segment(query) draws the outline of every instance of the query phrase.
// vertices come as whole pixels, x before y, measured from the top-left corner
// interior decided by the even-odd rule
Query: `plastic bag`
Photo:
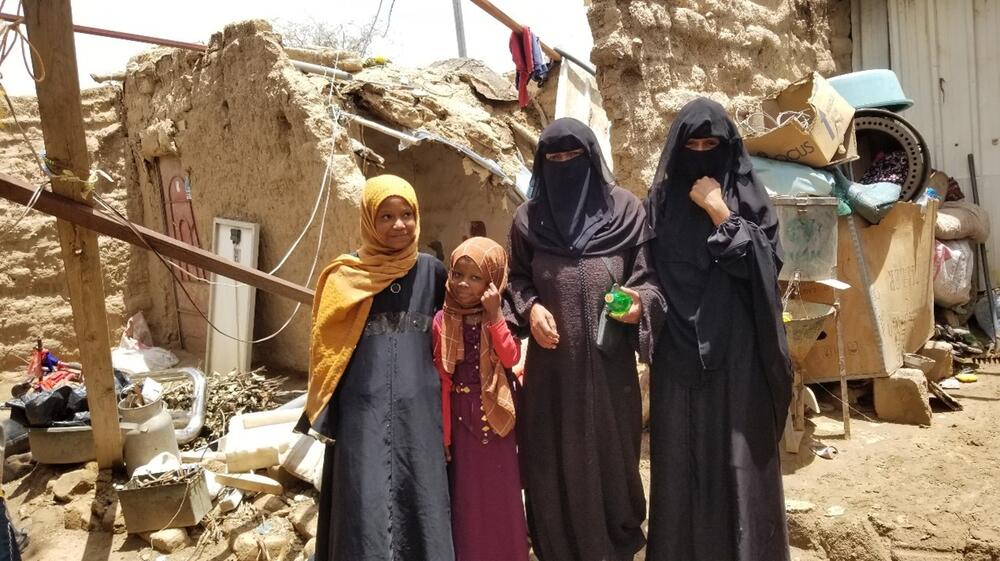
[[[128,371],[134,373],[143,373],[168,369],[176,365],[180,360],[169,350],[157,347],[149,347],[123,333],[118,347],[112,350],[112,363],[114,368]]]
[[[939,207],[936,220],[935,237],[940,240],[955,240],[969,238],[978,243],[983,243],[989,238],[990,230],[990,223],[988,214],[983,208],[971,202],[963,201],[946,201]]]
[[[829,172],[798,164],[759,157],[751,157],[753,168],[757,175],[768,191],[777,196],[830,196],[834,187],[834,176]]]
[[[956,241],[936,241],[934,261],[934,290],[935,304],[945,308],[951,308],[963,305],[970,301],[972,284],[974,255],[974,245],[968,240]]]

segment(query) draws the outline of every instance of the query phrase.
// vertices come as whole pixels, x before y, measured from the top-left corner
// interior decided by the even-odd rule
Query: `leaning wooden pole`
[[[79,179],[53,178],[52,189],[56,193],[90,205],[84,183],[90,175],[90,161],[83,124],[70,0],[23,0],[28,36],[45,68],[45,79],[35,85],[46,154],[58,173],[64,170]],[[96,456],[100,467],[109,468],[122,462],[122,445],[111,356],[111,345],[105,305],[104,279],[101,266],[97,233],[58,219],[57,226],[74,323],[86,385]]]

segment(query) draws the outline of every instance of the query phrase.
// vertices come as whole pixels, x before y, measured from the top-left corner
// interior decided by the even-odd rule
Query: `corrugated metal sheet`
[[[861,41],[854,58],[858,70],[882,67],[886,48],[889,54],[889,65],[897,74],[907,95],[915,101],[915,106],[903,114],[923,135],[931,151],[933,166],[957,178],[967,196],[972,196],[966,155],[975,153],[982,205],[987,209],[996,231],[988,243],[993,282],[1000,282],[1000,0],[858,0],[853,4],[855,36]]]

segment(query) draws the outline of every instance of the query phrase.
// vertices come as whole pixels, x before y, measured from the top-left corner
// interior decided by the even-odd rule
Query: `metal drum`
[[[777,212],[779,223],[779,235],[784,253],[784,265],[779,275],[779,280],[792,280],[798,272],[798,279],[802,281],[819,281],[835,278],[837,259],[838,224],[837,207],[837,199],[833,197],[774,197],[772,201]]]
[[[906,201],[913,200],[924,191],[930,172],[930,155],[924,139],[912,125],[895,113],[878,109],[863,109],[856,112],[854,120],[858,149],[859,159],[851,164],[854,178],[860,178],[871,165],[874,157],[879,151],[893,152],[901,150],[906,154],[907,168],[900,199]]]

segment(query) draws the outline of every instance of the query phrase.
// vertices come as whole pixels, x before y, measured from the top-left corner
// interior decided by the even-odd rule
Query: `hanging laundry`
[[[516,83],[519,94],[519,105],[524,108],[529,102],[530,98],[527,90],[528,82],[533,79],[540,85],[546,80],[550,64],[544,61],[538,38],[525,26],[522,33],[513,32],[510,37],[509,46],[516,69]]]

